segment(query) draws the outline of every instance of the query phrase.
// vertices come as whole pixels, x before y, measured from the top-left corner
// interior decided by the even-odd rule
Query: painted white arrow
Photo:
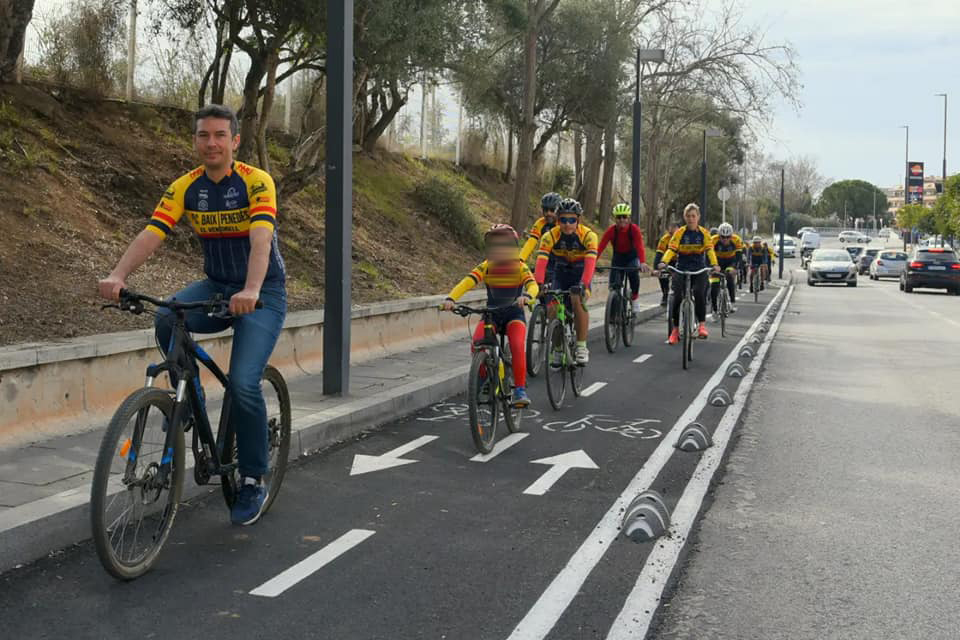
[[[350,472],[351,476],[387,469],[417,462],[417,460],[400,458],[404,455],[438,438],[439,436],[425,435],[378,456],[359,454],[355,455]]]
[[[551,465],[551,468],[526,489],[523,493],[531,495],[543,495],[569,470],[573,468],[594,469],[599,468],[591,458],[581,449],[551,457],[530,461],[535,464]]]

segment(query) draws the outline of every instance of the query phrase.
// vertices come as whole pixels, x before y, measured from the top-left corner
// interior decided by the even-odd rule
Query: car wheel
[[[907,293],[912,293],[913,291],[913,286],[912,286],[908,284],[904,283],[903,287],[903,291]]]
[[[811,287],[815,286],[813,281],[812,280],[808,278],[807,281],[808,286],[812,286]]]
[[[855,281],[853,282],[848,282],[847,285],[849,287],[855,287],[857,286],[857,282]]]

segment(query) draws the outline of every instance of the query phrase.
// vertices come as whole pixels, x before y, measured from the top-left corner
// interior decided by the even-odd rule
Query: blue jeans
[[[239,471],[241,476],[260,477],[268,471],[268,443],[266,407],[261,388],[262,375],[282,328],[286,313],[286,293],[283,284],[267,283],[262,286],[260,298],[264,306],[251,313],[228,320],[210,318],[200,310],[191,311],[185,316],[188,330],[195,333],[216,333],[232,327],[234,331],[229,370],[231,397],[231,421],[237,437]],[[195,282],[173,296],[175,300],[186,302],[207,300],[220,293],[226,299],[241,290],[242,286],[230,285],[208,279]],[[156,316],[155,326],[157,338],[162,350],[169,347],[173,326],[173,313],[162,308]]]

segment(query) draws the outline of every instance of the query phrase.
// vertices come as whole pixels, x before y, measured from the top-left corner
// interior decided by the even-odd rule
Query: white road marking
[[[737,359],[740,349],[747,343],[747,339],[757,328],[768,310],[787,291],[783,289],[771,301],[728,355],[627,486],[614,502],[581,545],[509,636],[509,640],[541,640],[547,636],[619,533],[622,514],[636,494],[649,488],[675,451],[674,444],[682,430],[697,417],[706,404],[710,391],[722,381],[728,365]]]
[[[582,449],[550,457],[531,461],[535,464],[551,465],[551,468],[526,489],[523,493],[529,495],[543,495],[571,468],[594,469],[599,468],[593,460]]]
[[[387,469],[417,462],[417,460],[403,459],[401,456],[437,439],[439,436],[425,435],[378,456],[359,454],[355,455],[350,473],[351,476]]]
[[[251,591],[249,595],[274,598],[314,573],[343,554],[373,535],[376,531],[359,529],[354,528],[316,552]]]
[[[512,433],[497,442],[491,452],[487,454],[478,454],[469,459],[470,461],[477,462],[487,462],[498,456],[501,453],[519,442],[531,434],[524,432],[519,432],[517,433]]]
[[[776,334],[793,292],[791,286],[781,307],[755,357],[753,364],[739,386],[732,402],[722,416],[713,434],[714,445],[703,453],[671,516],[672,525],[669,534],[660,539],[648,556],[632,590],[607,635],[607,640],[641,640],[645,637],[657,609],[665,587],[684,547],[715,473],[719,466],[765,355]]]
[[[642,363],[646,361],[652,357],[652,354],[644,354],[640,356],[633,360],[633,363],[637,363],[638,364]]]
[[[584,389],[581,393],[581,397],[588,397],[594,394],[601,389],[605,387],[609,383],[603,382],[595,382]]]

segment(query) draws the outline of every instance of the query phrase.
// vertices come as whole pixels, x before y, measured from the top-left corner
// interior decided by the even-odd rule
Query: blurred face
[[[558,214],[558,223],[563,234],[574,234],[579,224],[579,217],[572,213],[567,212],[565,213]]]
[[[502,262],[519,259],[519,249],[516,243],[504,236],[491,236],[486,243],[486,258],[491,262]]]
[[[629,227],[631,221],[629,216],[617,216],[615,220],[617,226],[621,228],[621,229]]]
[[[557,213],[555,209],[542,209],[542,214],[544,218],[548,223],[552,224],[556,224]]]
[[[197,120],[194,138],[195,148],[200,159],[206,168],[214,170],[221,170],[231,165],[233,161],[233,154],[239,143],[239,135],[232,135],[230,120],[212,117]]]
[[[689,229],[695,229],[699,224],[700,214],[697,209],[688,209],[684,214],[684,219]]]

